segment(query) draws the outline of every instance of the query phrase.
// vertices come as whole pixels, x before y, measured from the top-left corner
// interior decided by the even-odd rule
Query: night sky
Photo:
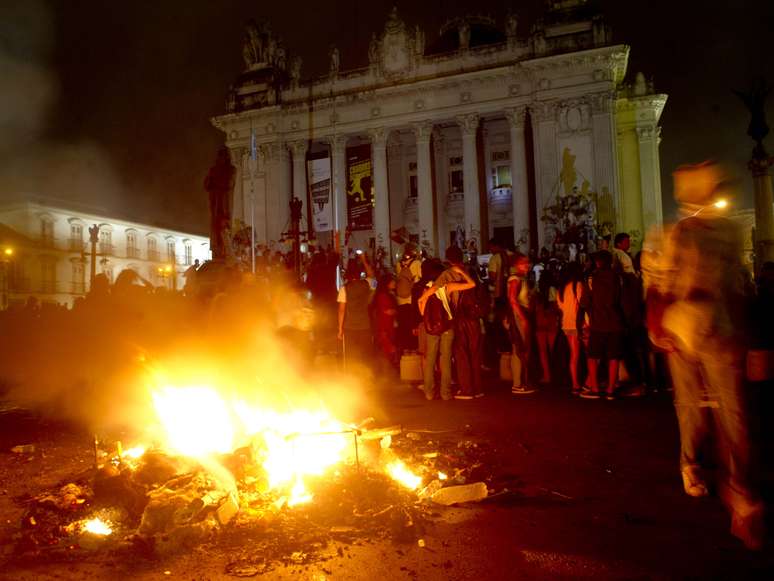
[[[227,89],[242,67],[241,45],[244,23],[250,18],[266,18],[284,39],[289,52],[304,57],[303,77],[325,71],[329,44],[339,45],[343,69],[367,64],[367,44],[373,31],[380,32],[393,3],[406,23],[423,25],[429,45],[446,18],[469,13],[485,13],[501,19],[510,8],[520,16],[521,33],[525,35],[541,1],[475,0],[438,1],[348,0],[277,2],[250,0],[137,0],[130,2],[67,0],[3,0],[0,4],[0,196],[25,191],[104,207],[119,214],[188,230],[205,231],[207,207],[202,181],[223,136],[209,125],[210,117],[224,112]],[[670,172],[679,164],[712,157],[728,163],[739,179],[740,206],[751,205],[751,182],[744,169],[753,144],[746,135],[747,113],[730,89],[748,87],[754,75],[763,75],[774,85],[771,27],[774,22],[774,2],[763,0],[723,0],[708,2],[672,0],[600,1],[617,41],[631,46],[629,76],[642,70],[669,99],[662,120],[662,165],[666,214],[672,212]],[[774,95],[768,103],[769,119],[774,124]]]

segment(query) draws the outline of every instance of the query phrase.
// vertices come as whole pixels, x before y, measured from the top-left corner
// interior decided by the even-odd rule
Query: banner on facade
[[[349,231],[368,230],[373,229],[373,202],[371,144],[347,148],[347,207],[348,227]]]
[[[329,156],[324,158],[312,159],[307,162],[308,182],[310,184],[313,224],[313,228],[315,232],[324,232],[333,230],[333,218],[331,188],[331,165]]]

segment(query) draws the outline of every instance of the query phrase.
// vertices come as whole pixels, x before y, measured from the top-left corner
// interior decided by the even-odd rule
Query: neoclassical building
[[[361,248],[371,244],[395,254],[390,246],[397,233],[410,236],[435,256],[454,240],[483,250],[492,236],[533,249],[551,245],[553,234],[542,218],[545,209],[562,196],[581,193],[593,201],[595,223],[640,234],[662,219],[659,156],[659,119],[668,96],[656,93],[640,73],[632,83],[625,83],[629,46],[611,43],[611,31],[584,0],[548,1],[544,18],[525,36],[515,15],[502,22],[480,17],[453,18],[443,26],[437,39],[427,44],[423,30],[403,22],[395,9],[388,17],[384,29],[370,40],[367,68],[341,71],[339,50],[331,48],[328,74],[302,81],[300,58],[291,58],[281,40],[266,25],[248,24],[243,46],[245,69],[231,88],[227,112],[211,120],[223,133],[238,171],[232,207],[234,219],[254,226],[257,240],[272,247],[290,227],[288,202],[293,195],[304,201],[303,228],[315,230],[317,240]]]
[[[71,306],[76,298],[83,296],[89,291],[91,250],[89,228],[98,226],[95,274],[105,274],[112,283],[122,270],[131,269],[153,285],[182,289],[184,284],[183,272],[198,259],[202,263],[210,258],[209,238],[116,218],[103,210],[79,206],[72,203],[26,195],[20,195],[0,205],[0,310],[12,305],[22,304],[31,296],[43,303],[53,303]]]

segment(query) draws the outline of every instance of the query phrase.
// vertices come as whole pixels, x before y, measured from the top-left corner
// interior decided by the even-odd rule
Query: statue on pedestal
[[[231,162],[229,151],[227,147],[223,146],[218,151],[215,163],[210,169],[204,183],[204,187],[209,195],[210,225],[210,243],[213,260],[225,260],[227,253],[225,234],[229,229],[231,216],[231,200],[235,182],[236,169]]]

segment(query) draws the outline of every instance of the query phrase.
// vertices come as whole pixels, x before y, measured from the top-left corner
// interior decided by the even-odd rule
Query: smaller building
[[[89,290],[91,259],[90,228],[97,226],[99,230],[96,248],[96,274],[104,273],[111,282],[125,269],[131,270],[154,286],[165,286],[171,289],[184,287],[184,272],[198,259],[201,263],[210,258],[209,237],[177,231],[109,216],[107,212],[85,207],[76,207],[73,203],[24,196],[15,201],[0,204],[0,259],[2,263],[0,309],[25,302],[28,297],[35,297],[42,303],[53,303],[71,306],[75,298],[85,295]]]

